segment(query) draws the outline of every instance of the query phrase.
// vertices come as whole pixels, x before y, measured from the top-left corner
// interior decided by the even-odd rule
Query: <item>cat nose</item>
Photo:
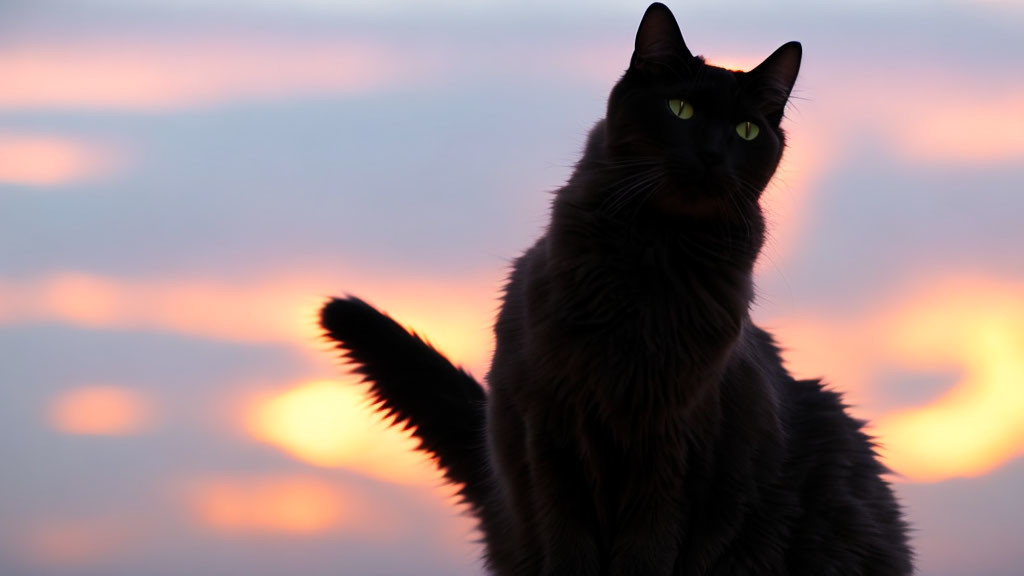
[[[721,164],[723,159],[723,154],[720,150],[712,149],[701,149],[698,155],[700,159],[707,168],[715,167]]]

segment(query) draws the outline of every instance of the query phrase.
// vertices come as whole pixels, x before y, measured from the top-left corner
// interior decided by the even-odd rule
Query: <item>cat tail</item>
[[[414,333],[407,331],[391,318],[357,297],[331,299],[321,310],[320,323],[326,334],[352,368],[368,384],[370,397],[377,411],[392,419],[394,424],[410,430],[419,441],[419,448],[435,458],[447,479],[461,485],[461,495],[470,506],[478,509],[484,502],[488,468],[485,446],[485,421],[486,393],[478,382]]]

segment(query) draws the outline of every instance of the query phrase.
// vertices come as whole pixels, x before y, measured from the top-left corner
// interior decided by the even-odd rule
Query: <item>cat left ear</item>
[[[686,46],[675,18],[669,8],[663,4],[656,2],[649,6],[643,17],[638,30],[635,42],[634,61],[638,59],[642,60],[655,59],[668,56],[684,56],[688,58],[693,58]]]
[[[784,108],[794,86],[799,70],[802,57],[802,47],[800,43],[794,41],[783,45],[749,73],[751,77],[756,79],[760,88],[760,97],[765,115],[777,122],[781,119]]]

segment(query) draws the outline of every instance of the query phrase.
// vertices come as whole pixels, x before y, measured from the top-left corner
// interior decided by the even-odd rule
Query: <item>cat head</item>
[[[705,218],[740,216],[747,220],[754,209],[760,219],[758,201],[781,159],[785,139],[780,124],[801,63],[801,45],[793,41],[782,46],[755,68],[747,72],[729,70],[709,65],[688,50],[675,19],[667,7],[657,2],[648,8],[639,27],[630,66],[610,94],[603,136],[604,154],[609,163],[648,171],[648,191],[641,196],[646,209],[672,215]]]

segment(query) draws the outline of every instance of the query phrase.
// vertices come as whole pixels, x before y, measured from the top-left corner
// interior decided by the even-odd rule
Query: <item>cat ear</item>
[[[765,116],[777,122],[781,119],[784,108],[795,83],[799,71],[802,55],[802,47],[800,43],[794,41],[783,45],[774,52],[760,64],[748,73],[757,83],[759,96]]]
[[[656,2],[649,6],[643,17],[638,30],[635,42],[634,60],[639,59],[653,59],[671,55],[692,58],[691,54],[686,46],[676,20],[670,10],[663,4]]]

